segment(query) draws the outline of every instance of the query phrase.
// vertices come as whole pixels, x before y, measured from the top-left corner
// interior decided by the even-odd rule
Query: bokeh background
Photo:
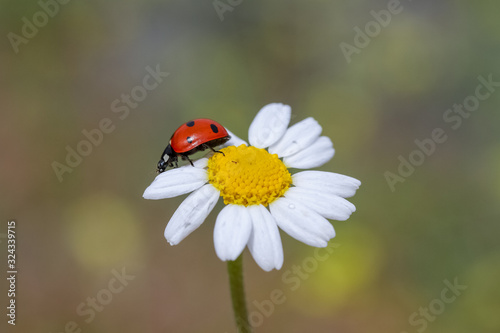
[[[158,201],[143,200],[142,193],[154,178],[156,164],[173,131],[183,122],[198,117],[214,118],[244,139],[254,114],[267,103],[280,102],[292,105],[293,123],[311,115],[318,120],[336,148],[335,158],[320,169],[349,175],[362,180],[362,187],[351,200],[358,209],[347,222],[332,221],[337,233],[335,250],[326,260],[309,267],[307,278],[293,270],[314,258],[315,250],[282,234],[286,262],[280,271],[262,272],[246,250],[244,260],[248,303],[257,332],[500,332],[500,247],[499,242],[500,156],[499,117],[500,91],[494,91],[456,130],[443,120],[444,112],[476,92],[479,76],[499,81],[500,4],[495,1],[401,1],[401,10],[347,61],[340,43],[355,45],[355,27],[362,29],[375,17],[369,12],[387,10],[389,1],[226,1],[81,1],[59,4],[57,13],[15,49],[9,40],[9,32],[22,36],[22,27],[43,9],[37,1],[1,0],[0,9],[1,44],[0,59],[1,156],[0,195],[2,264],[6,259],[6,224],[11,218],[17,221],[18,255],[17,326],[4,325],[12,332],[62,332],[76,330],[71,322],[84,332],[235,332],[225,264],[215,256],[212,235],[216,213],[179,245],[171,248],[162,235],[166,224],[183,197]],[[406,158],[417,148],[413,140],[429,138],[435,128],[443,128],[448,139],[392,191],[385,178],[386,171],[397,173],[400,155]],[[59,181],[52,163],[66,164],[67,147],[74,149],[106,117],[114,129]],[[128,112],[113,112],[112,103],[142,84],[148,67],[170,73]],[[447,280],[468,286],[453,302],[440,309],[439,302]],[[120,292],[107,299],[106,290],[115,270],[134,277]],[[98,295],[107,302],[93,317],[77,313],[79,305]],[[254,305],[266,303],[274,289],[282,291],[286,300],[267,313]],[[426,321],[413,314],[431,304],[439,314]],[[2,310],[8,305],[4,279],[0,300]],[[288,276],[300,281],[296,289],[286,282]],[[220,17],[214,5],[226,6]]]

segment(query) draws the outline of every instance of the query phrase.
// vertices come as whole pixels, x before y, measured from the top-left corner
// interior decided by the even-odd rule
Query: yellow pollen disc
[[[237,147],[231,146],[219,150],[225,154],[220,153],[216,153],[208,160],[208,168],[209,182],[219,190],[225,204],[236,204],[245,206],[262,204],[266,206],[284,194],[290,186],[292,181],[291,175],[283,163],[276,154],[270,154],[266,150],[244,145],[243,144]]]

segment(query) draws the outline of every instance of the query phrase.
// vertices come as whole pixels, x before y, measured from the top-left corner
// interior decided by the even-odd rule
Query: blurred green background
[[[248,303],[257,332],[500,332],[500,287],[499,202],[500,196],[500,91],[494,90],[455,130],[443,119],[446,110],[474,95],[481,76],[499,81],[500,4],[495,1],[401,1],[398,11],[377,28],[373,12],[388,11],[388,1],[219,1],[72,1],[47,7],[52,17],[38,13],[44,9],[37,1],[1,0],[0,25],[3,37],[0,54],[1,234],[5,235],[9,218],[17,220],[18,260],[17,326],[7,328],[16,332],[63,332],[72,321],[84,332],[234,332],[225,264],[216,257],[212,237],[215,213],[196,231],[177,246],[171,248],[162,235],[166,224],[183,197],[158,201],[143,200],[142,193],[154,178],[157,160],[174,130],[183,122],[197,117],[212,117],[246,140],[248,127],[256,112],[267,103],[280,102],[292,105],[292,123],[311,116],[318,120],[336,148],[335,158],[320,169],[360,178],[362,186],[352,201],[358,209],[347,222],[332,221],[337,233],[334,252],[324,261],[313,261],[315,250],[282,234],[285,258],[282,270],[265,273],[245,251],[245,273]],[[398,173],[399,155],[407,159],[417,147],[414,141],[428,139],[435,128],[442,128],[448,138],[407,177],[391,190],[384,173]],[[105,118],[113,129],[59,180],[53,169],[54,162],[66,164],[67,147],[74,150],[86,138],[82,131],[93,131]],[[343,42],[355,47],[356,26],[363,30],[368,22],[372,37],[347,60],[341,48]],[[147,67],[170,73],[146,96],[140,95]],[[440,301],[448,279],[468,287],[450,304]],[[123,267],[132,278],[121,292],[110,294],[108,284]],[[283,293],[285,300],[271,310],[267,301],[275,288]],[[133,92],[142,99],[125,111],[121,95]],[[89,315],[88,297],[99,297],[107,303]],[[23,39],[23,26],[36,19],[38,32],[24,28],[30,38]],[[4,279],[1,297],[3,310],[8,304]],[[430,306],[432,316],[426,319],[419,311]],[[6,259],[6,240],[1,238],[2,260]]]

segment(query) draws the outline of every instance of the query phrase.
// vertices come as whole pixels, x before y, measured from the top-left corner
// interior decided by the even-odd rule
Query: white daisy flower
[[[231,138],[221,150],[224,154],[214,154],[209,158],[203,158],[194,162],[194,168],[190,165],[169,170],[158,175],[142,196],[147,199],[160,199],[169,198],[192,192],[180,205],[168,223],[165,232],[165,237],[171,245],[176,245],[202,224],[222,196],[225,206],[217,216],[214,229],[214,245],[217,256],[223,261],[236,260],[247,245],[258,265],[264,270],[281,269],[283,262],[283,250],[278,228],[305,244],[317,247],[326,247],[329,240],[335,236],[334,228],[328,219],[344,221],[355,211],[355,206],[345,199],[354,195],[361,183],[357,179],[339,174],[321,171],[303,171],[291,175],[288,168],[307,169],[321,166],[332,158],[335,151],[329,137],[321,136],[322,128],[313,118],[308,118],[288,127],[292,111],[288,105],[273,103],[263,107],[256,116],[249,128],[249,144],[228,131]]]

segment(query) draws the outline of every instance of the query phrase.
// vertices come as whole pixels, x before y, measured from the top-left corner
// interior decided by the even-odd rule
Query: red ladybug
[[[160,173],[164,172],[167,167],[179,167],[177,162],[179,155],[183,160],[187,160],[194,166],[188,156],[206,149],[210,149],[215,153],[214,147],[221,145],[228,141],[230,137],[224,127],[215,121],[208,119],[195,119],[182,125],[175,131],[170,140],[168,145],[163,152],[157,166],[157,171]],[[167,161],[163,160],[165,155],[169,156]]]

